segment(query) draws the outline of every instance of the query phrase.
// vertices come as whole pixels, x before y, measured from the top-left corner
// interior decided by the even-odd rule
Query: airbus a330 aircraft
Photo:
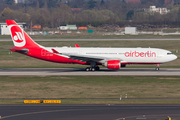
[[[29,56],[40,59],[53,62],[62,63],[81,64],[85,65],[89,65],[91,66],[86,68],[86,71],[92,71],[99,70],[98,64],[106,67],[109,69],[120,69],[121,67],[125,67],[128,64],[155,64],[157,65],[156,70],[159,70],[159,64],[169,62],[174,60],[178,57],[171,52],[167,50],[155,48],[98,48],[80,47],[76,44],[75,47],[45,47],[40,45],[35,42],[25,33],[23,29],[19,27],[15,21],[11,20],[6,20],[8,26],[11,33],[12,40],[13,40],[15,47],[14,47],[9,50],[16,52]]]

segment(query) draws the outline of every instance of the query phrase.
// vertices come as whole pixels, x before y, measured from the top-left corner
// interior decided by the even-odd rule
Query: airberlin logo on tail
[[[14,41],[19,43],[23,42],[23,37],[21,32],[14,32],[17,34],[13,37],[14,39]]]
[[[125,56],[128,57],[156,57],[156,53],[151,51],[143,52],[132,51],[128,52],[125,52]]]
[[[11,34],[12,34],[12,38],[16,47],[23,47],[26,43],[23,31],[19,26],[10,26]]]

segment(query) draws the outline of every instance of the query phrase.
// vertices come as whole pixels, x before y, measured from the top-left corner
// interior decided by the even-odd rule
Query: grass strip
[[[143,103],[171,103],[176,103],[176,104],[180,103],[180,87],[179,89],[180,81],[180,76],[173,77],[175,76],[154,76],[156,77],[148,76],[134,76],[136,77],[130,76],[0,76],[0,94],[1,104],[3,99],[7,102],[9,102],[5,100],[22,99],[62,99],[62,103],[65,104],[75,103],[82,104],[94,103],[95,104],[104,103],[102,104],[109,103],[120,104],[121,102],[125,104],[126,103],[140,103],[144,101]],[[141,98],[146,98],[151,100],[141,100]],[[119,100],[121,95],[122,101]],[[154,101],[153,98],[157,98]],[[169,98],[175,98],[173,99],[167,99]],[[138,100],[133,100],[137,98]]]

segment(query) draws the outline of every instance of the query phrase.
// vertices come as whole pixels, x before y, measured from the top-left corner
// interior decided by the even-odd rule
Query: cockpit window
[[[172,55],[174,53],[167,53],[167,55]]]

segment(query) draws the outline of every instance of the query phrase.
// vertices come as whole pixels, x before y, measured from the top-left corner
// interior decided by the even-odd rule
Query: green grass
[[[179,51],[180,45],[180,41],[171,40],[167,41],[157,41],[153,40],[145,41],[142,40],[138,41],[132,41],[134,40],[129,41],[123,40],[125,41],[38,41],[38,43],[42,45],[47,47],[52,46],[50,47],[57,46],[59,47],[64,46],[74,46],[74,44],[77,44],[81,46],[82,47],[149,47],[166,49],[171,51],[178,56],[178,59],[174,61],[164,64],[163,64],[159,67],[164,68],[180,68],[180,53]],[[63,64],[57,63],[53,63],[45,61],[40,60],[23,55],[18,53],[12,52],[9,51],[9,47],[10,49],[13,45],[14,44],[10,41],[6,41],[2,42],[1,40],[0,45],[0,68],[85,68],[86,66],[79,65]],[[128,68],[155,68],[155,65],[127,65]],[[177,51],[178,49],[178,52],[175,51]]]
[[[8,76],[0,76],[0,86],[1,93],[0,98],[117,98],[121,95],[128,94],[128,98],[176,98],[176,97],[180,98],[180,94],[177,94],[180,92],[180,88],[177,87],[180,83],[180,77],[132,77],[110,76],[104,76],[106,77],[100,76],[101,77],[95,76],[90,77],[88,76],[80,77],[82,76],[67,76],[65,77],[59,76],[11,76],[13,77]],[[2,94],[8,91],[12,95]],[[42,92],[47,92],[47,94],[43,94]],[[13,93],[16,91],[16,94]]]
[[[62,99],[62,104],[141,104],[145,103],[152,104],[180,104],[180,100],[172,99],[166,99],[167,98],[180,98],[180,87],[179,89],[180,81],[180,77],[168,76],[165,77],[161,76],[156,77],[142,76],[131,77],[127,76],[0,76],[0,104],[11,103],[20,103],[25,99]],[[141,100],[140,98],[165,98],[166,100],[158,99],[152,100],[154,99]],[[128,98],[132,99],[125,99],[126,93]],[[123,100],[119,100],[121,94]]]

